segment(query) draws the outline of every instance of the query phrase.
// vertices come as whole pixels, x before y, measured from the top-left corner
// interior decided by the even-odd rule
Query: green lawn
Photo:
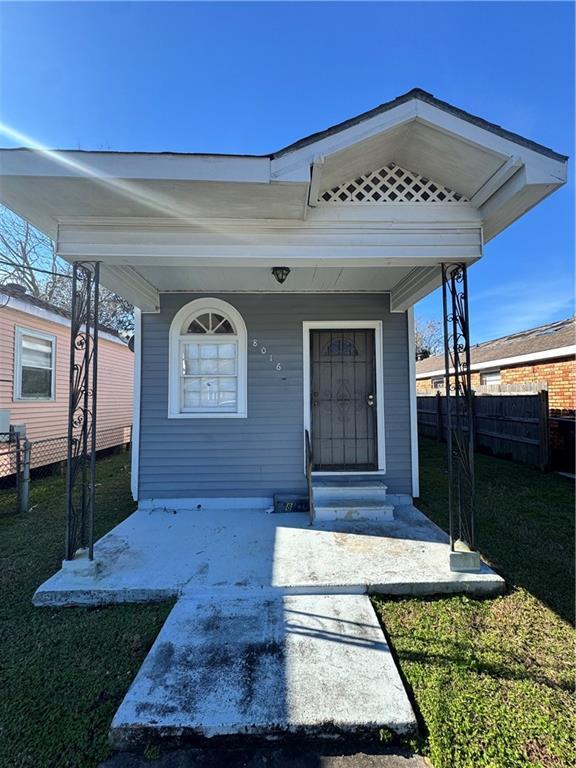
[[[478,459],[478,533],[480,549],[515,586],[501,599],[480,601],[463,598],[428,600],[374,600],[423,722],[423,737],[416,747],[431,756],[436,768],[502,768],[575,766],[570,718],[573,678],[572,629],[565,621],[572,609],[572,491],[568,481],[481,455]],[[33,484],[33,509],[25,515],[0,516],[0,767],[8,768],[93,768],[110,753],[106,741],[110,721],[172,605],[120,606],[96,609],[37,609],[30,603],[35,588],[58,569],[64,538],[63,477],[53,477]],[[99,461],[97,535],[102,535],[135,508],[129,494],[128,457],[124,454]],[[440,524],[445,525],[445,448],[427,440],[422,446],[422,509]]]
[[[94,768],[110,751],[106,742],[109,723],[170,609],[169,604],[142,606],[117,606],[98,609],[41,609],[32,607],[31,600],[35,588],[58,569],[63,551],[64,534],[63,477],[53,477],[46,480],[33,482],[32,502],[35,506],[27,515],[0,516],[0,767],[5,768]],[[100,536],[128,515],[135,508],[129,493],[128,454],[122,454],[100,461],[98,466],[99,498],[96,533]]]
[[[463,597],[428,600],[374,600],[424,724],[420,749],[429,755],[436,768],[519,768],[532,765],[544,768],[575,766],[573,711],[574,660],[573,656],[574,632],[565,619],[571,618],[574,604],[573,498],[572,485],[565,479],[485,456],[477,456],[477,521],[478,545],[488,561],[510,582],[507,595],[493,600],[474,600]],[[421,509],[444,528],[447,524],[445,447],[424,439],[421,446]]]

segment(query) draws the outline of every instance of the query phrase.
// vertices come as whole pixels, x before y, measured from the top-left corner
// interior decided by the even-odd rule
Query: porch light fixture
[[[279,284],[283,284],[287,278],[290,273],[290,268],[283,266],[277,266],[270,269],[274,277]]]

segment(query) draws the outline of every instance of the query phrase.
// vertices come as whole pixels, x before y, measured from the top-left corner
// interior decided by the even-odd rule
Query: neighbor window
[[[445,382],[445,380],[443,376],[441,377],[435,377],[431,379],[431,387],[434,389],[440,389],[444,388]]]
[[[480,381],[481,385],[501,385],[501,374],[500,370],[493,370],[480,373]]]
[[[55,379],[56,337],[42,332],[17,327],[15,340],[14,400],[53,400],[55,395]]]
[[[170,345],[170,417],[211,417],[215,416],[242,417],[246,415],[246,364],[247,346],[245,325],[239,313],[230,305],[215,299],[202,299],[192,302],[177,314],[172,324]]]

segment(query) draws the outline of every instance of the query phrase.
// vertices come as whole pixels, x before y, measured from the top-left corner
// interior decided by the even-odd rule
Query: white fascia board
[[[293,173],[304,172],[305,168],[309,178],[311,165],[316,157],[332,155],[375,135],[415,119],[416,115],[416,100],[412,99],[392,109],[388,110],[342,130],[299,148],[287,152],[279,157],[271,159],[271,177],[278,179],[288,177]]]
[[[28,149],[2,150],[0,154],[1,176],[65,177],[108,178],[131,180],[144,179],[268,183],[271,179],[270,168],[271,162],[269,157],[246,157],[203,155],[180,155],[145,153],[51,151],[39,151]]]
[[[155,228],[140,222],[124,226],[108,225],[61,224],[57,246],[57,253],[67,259],[99,259],[108,264],[141,265],[160,262],[168,266],[169,262],[214,264],[217,259],[222,265],[255,262],[256,264],[287,257],[297,263],[321,261],[325,263],[335,261],[342,262],[344,266],[366,262],[366,266],[377,265],[412,265],[438,263],[449,260],[473,261],[482,255],[482,234],[478,223],[448,226],[441,223],[399,221],[395,223],[374,221],[312,221],[312,213],[306,222],[266,221],[241,223],[216,221],[204,222],[197,227],[160,225]]]
[[[504,358],[500,358],[478,363],[472,363],[470,367],[470,371],[476,371],[497,368],[503,368],[520,364],[576,356],[576,344],[564,347],[556,348]],[[418,380],[445,375],[445,368],[415,374]],[[452,367],[450,373],[454,372]]]

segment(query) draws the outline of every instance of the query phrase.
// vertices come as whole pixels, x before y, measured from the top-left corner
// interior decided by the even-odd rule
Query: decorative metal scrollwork
[[[93,559],[93,535],[96,469],[96,425],[98,334],[99,262],[74,262],[72,277],[72,298],[70,339],[68,431],[66,560],[73,559],[78,549],[88,549],[89,560]]]
[[[474,514],[475,510],[473,409],[473,393],[471,387],[467,272],[465,263],[442,264],[445,376],[449,489],[449,529],[452,550],[457,539],[466,543],[471,549],[475,548]]]

